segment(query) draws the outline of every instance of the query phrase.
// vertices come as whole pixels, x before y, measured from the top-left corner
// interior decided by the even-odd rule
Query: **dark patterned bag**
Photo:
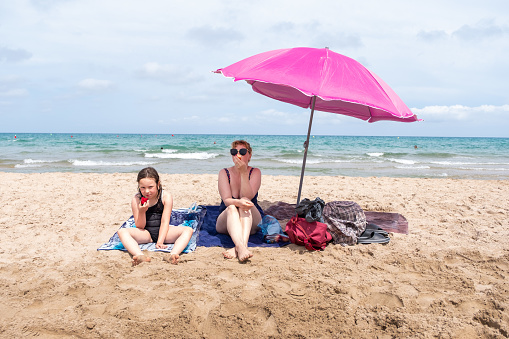
[[[334,201],[326,204],[323,211],[324,219],[332,236],[334,244],[349,245],[354,245],[357,243],[357,239],[364,231],[366,227],[366,218],[363,210],[358,204],[352,201]]]
[[[306,198],[302,200],[296,205],[295,210],[298,216],[305,219],[309,222],[318,221],[324,223],[324,220],[322,215],[324,206],[325,206],[325,202],[321,198],[317,197],[316,199],[312,201]]]

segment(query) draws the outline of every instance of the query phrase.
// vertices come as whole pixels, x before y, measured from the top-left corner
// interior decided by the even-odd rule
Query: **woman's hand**
[[[155,244],[156,248],[161,249],[165,249],[169,246],[165,245],[163,244],[165,243],[159,243],[159,242]]]
[[[240,209],[246,211],[251,209],[254,205],[252,201],[246,198],[242,198],[238,200],[236,206]]]
[[[235,156],[234,155],[233,159],[235,166],[240,173],[247,173],[248,166],[247,163],[246,163],[237,157]]]

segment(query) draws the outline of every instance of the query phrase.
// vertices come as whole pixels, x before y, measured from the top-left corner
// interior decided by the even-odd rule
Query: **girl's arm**
[[[148,208],[148,204],[147,202],[143,208],[141,205],[141,203],[139,195],[140,194],[136,194],[133,198],[131,202],[131,206],[136,227],[142,229],[144,229],[146,225],[146,216],[145,212],[146,212]]]
[[[161,194],[163,195],[162,200],[164,207],[162,215],[158,238],[156,245],[156,248],[164,248],[168,247],[164,244],[169,228],[169,226],[173,205],[173,198],[170,192],[164,191]]]

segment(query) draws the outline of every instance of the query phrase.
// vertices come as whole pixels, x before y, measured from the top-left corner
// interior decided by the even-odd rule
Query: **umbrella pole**
[[[300,182],[299,187],[297,201],[297,205],[299,204],[301,195],[302,188],[306,162],[308,148],[309,144],[310,134],[314,112],[316,100],[316,96],[313,96],[312,105],[312,109],[311,111],[309,123],[307,137],[305,144],[305,149],[303,158],[303,162],[301,172]]]

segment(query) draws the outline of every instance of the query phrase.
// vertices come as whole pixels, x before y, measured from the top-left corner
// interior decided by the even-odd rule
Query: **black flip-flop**
[[[389,243],[390,239],[388,236],[384,236],[384,235],[375,231],[365,231],[359,238],[358,236],[357,243],[360,244],[369,244],[374,243],[385,244]]]
[[[374,231],[375,232],[381,234],[385,236],[388,236],[388,232],[384,230],[377,225],[372,223],[367,223],[365,231],[366,232]]]

